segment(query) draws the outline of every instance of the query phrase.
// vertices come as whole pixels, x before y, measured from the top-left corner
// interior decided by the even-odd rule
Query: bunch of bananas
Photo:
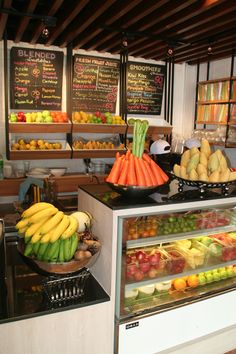
[[[24,237],[25,245],[24,256],[32,256],[39,260],[49,262],[65,262],[69,261],[73,258],[78,245],[78,237],[77,232],[78,222],[76,218],[71,215],[66,215],[51,204],[44,202],[40,202],[33,205],[23,212],[21,220],[16,225],[17,232]]]

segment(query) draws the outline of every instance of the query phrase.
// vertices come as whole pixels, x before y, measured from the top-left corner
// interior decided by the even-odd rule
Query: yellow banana
[[[46,202],[38,202],[40,203],[36,203],[24,211],[21,216],[24,218],[29,217],[38,212],[45,209],[51,207],[55,207],[51,204]]]
[[[19,229],[18,230],[19,235],[20,234],[24,234],[28,227],[27,226]]]
[[[62,219],[64,215],[65,214],[61,211],[57,211],[57,213],[50,218],[42,227],[40,231],[42,235],[43,234],[47,234],[47,233],[58,225]]]
[[[58,211],[58,209],[54,207],[50,207],[33,214],[30,218],[30,222],[32,223],[36,223],[41,220],[45,218],[53,215],[57,213]]]
[[[44,235],[43,236],[40,241],[40,243],[48,243],[49,242],[52,235],[52,232],[54,231],[51,231],[49,232]]]
[[[29,226],[25,232],[25,237],[27,238],[35,234],[48,219],[48,217],[41,219],[38,219],[38,222],[34,223],[33,223]]]
[[[74,232],[76,232],[78,226],[78,222],[76,218],[70,215],[69,214],[70,223],[66,230],[64,231],[62,235],[62,239],[66,239],[70,237]]]
[[[37,232],[32,236],[31,241],[32,245],[33,244],[39,241],[43,236],[40,232],[40,230],[37,230],[39,231],[35,231]]]
[[[29,223],[29,218],[27,217],[28,218],[24,218],[19,221],[15,226],[16,229],[20,229],[26,227]]]
[[[70,219],[68,215],[64,215],[63,219],[61,221],[54,230],[52,234],[52,237],[50,238],[50,242],[53,243],[59,239],[59,238],[68,227],[70,223]]]

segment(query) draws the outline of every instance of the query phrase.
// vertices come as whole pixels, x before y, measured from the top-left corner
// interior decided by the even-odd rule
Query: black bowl
[[[146,197],[156,192],[161,189],[161,187],[167,184],[168,182],[162,185],[158,186],[143,187],[139,186],[128,186],[115,184],[108,182],[106,182],[111,188],[112,189],[122,195],[130,198],[141,198]]]

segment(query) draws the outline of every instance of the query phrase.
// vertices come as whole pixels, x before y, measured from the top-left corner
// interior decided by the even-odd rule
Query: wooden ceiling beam
[[[43,15],[50,16],[54,16],[63,3],[64,0],[56,0],[52,3],[50,3],[50,7],[48,11]],[[35,44],[38,40],[41,35],[43,30],[45,26],[42,22],[40,22],[35,29],[32,34],[30,42],[31,44]]]
[[[8,18],[9,15],[4,13],[1,13],[0,16],[0,40],[4,39],[3,38],[4,31],[5,31]],[[12,1],[13,0],[4,0],[4,3],[3,4],[4,8],[8,8],[7,9],[11,7]]]
[[[152,1],[150,6],[146,6],[145,8],[144,3],[147,1],[145,0],[139,5],[137,5],[135,9],[130,13],[128,13],[119,20],[114,23],[113,22],[113,27],[116,28],[123,28],[125,29],[141,20],[142,19],[148,16],[155,11],[166,5],[169,1],[170,0],[163,0],[155,1],[157,0]],[[114,36],[115,39],[117,36],[116,32],[111,32],[103,31],[103,33],[98,37],[97,37],[87,45],[87,49],[92,50],[100,46],[104,43],[111,40]],[[119,39],[118,40],[120,45],[120,33],[119,35]]]
[[[91,3],[91,5],[87,11],[87,16],[85,12],[83,15],[83,21],[81,21],[78,26],[78,23],[72,23],[68,29],[68,34],[64,35],[61,41],[60,42],[60,47],[64,47],[73,42],[73,41],[78,35],[84,31],[100,16],[114,4],[117,0],[102,0],[99,5],[98,1]]]
[[[19,43],[21,40],[28,25],[31,18],[29,17],[31,16],[22,16],[18,28],[17,28],[14,40],[15,43]],[[25,9],[25,12],[29,13],[33,13],[38,4],[38,0],[30,0],[27,5]]]
[[[45,44],[46,45],[48,46],[54,44],[54,42],[59,35],[63,32],[78,15],[89,2],[89,0],[79,0],[81,1],[77,1],[77,5],[72,7],[72,8],[68,6],[68,10],[63,14],[63,17],[59,18],[57,22],[57,26],[52,32]]]
[[[83,46],[85,46],[89,47],[89,50],[92,50],[91,45],[86,45],[89,43],[95,43],[94,46],[97,46],[97,39],[99,34],[101,33],[101,37],[104,39],[106,33],[107,35],[107,30],[102,27],[101,26],[101,22],[106,26],[114,25],[115,23],[119,22],[119,20],[124,18],[125,14],[127,17],[127,15],[131,17],[132,19],[132,11],[135,7],[136,10],[138,6],[144,0],[132,0],[134,1],[130,1],[125,4],[117,3],[121,9],[117,8],[117,11],[113,9],[113,14],[109,16],[109,18],[104,20],[104,21],[100,21],[101,16],[98,19],[93,25],[94,26],[90,26],[89,31],[86,31],[86,33],[82,33],[78,36],[74,42],[74,49],[77,49]],[[113,36],[114,34],[109,33],[110,36]],[[164,0],[167,1],[169,0]]]
[[[199,57],[195,60],[188,61],[186,62],[190,65],[196,65],[197,63],[201,63],[209,61],[217,60],[226,58],[231,57],[231,56],[233,52],[233,48],[227,51],[223,51],[220,53],[216,54],[213,56],[209,57],[203,56],[204,57]]]

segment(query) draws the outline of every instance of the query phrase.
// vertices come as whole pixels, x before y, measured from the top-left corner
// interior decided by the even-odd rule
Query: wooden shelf
[[[73,123],[72,127],[72,131],[73,133],[77,132],[82,133],[100,133],[119,134],[125,134],[127,127],[127,125],[123,125],[101,124],[84,123],[84,124]]]
[[[197,121],[196,124],[200,124],[211,125],[227,125],[227,122],[223,123],[223,122],[207,121]]]
[[[80,185],[103,183],[107,175],[96,175],[96,178],[82,173],[70,173],[60,177],[51,177],[55,182],[55,188],[58,193],[68,193],[77,192]],[[13,178],[15,179],[6,179],[0,180],[0,196],[14,196],[19,194],[19,188],[21,183],[25,181],[25,178],[17,178],[19,179]]]
[[[62,150],[64,149],[60,150],[14,150],[16,151],[10,150],[9,154],[10,160],[33,160],[54,159],[70,159],[71,157],[71,149]]]
[[[227,77],[225,78],[215,79],[211,80],[203,81],[198,82],[198,85],[202,85],[214,83],[225,81],[229,81],[234,78]]]
[[[236,125],[236,119],[234,120],[230,120],[228,123],[228,125]]]
[[[172,130],[172,126],[166,126],[162,125],[164,126],[149,126],[147,133],[147,136],[153,136],[155,134],[162,134],[167,135],[171,134]],[[128,126],[128,131],[127,129],[128,134],[132,134],[133,132],[133,126]]]
[[[197,105],[204,105],[219,104],[229,104],[229,100],[211,100],[207,101],[199,101],[198,100]]]
[[[72,126],[71,122],[65,123],[25,123],[27,122],[19,123],[10,123],[9,121],[9,132],[12,133],[71,133],[72,127]]]
[[[111,158],[115,157],[116,153],[119,152],[122,154],[126,153],[126,150],[124,149],[108,149],[110,150],[103,149],[79,150],[77,150],[73,149],[72,158]]]
[[[236,142],[234,143],[230,143],[226,142],[225,146],[227,147],[225,148],[236,148]]]

